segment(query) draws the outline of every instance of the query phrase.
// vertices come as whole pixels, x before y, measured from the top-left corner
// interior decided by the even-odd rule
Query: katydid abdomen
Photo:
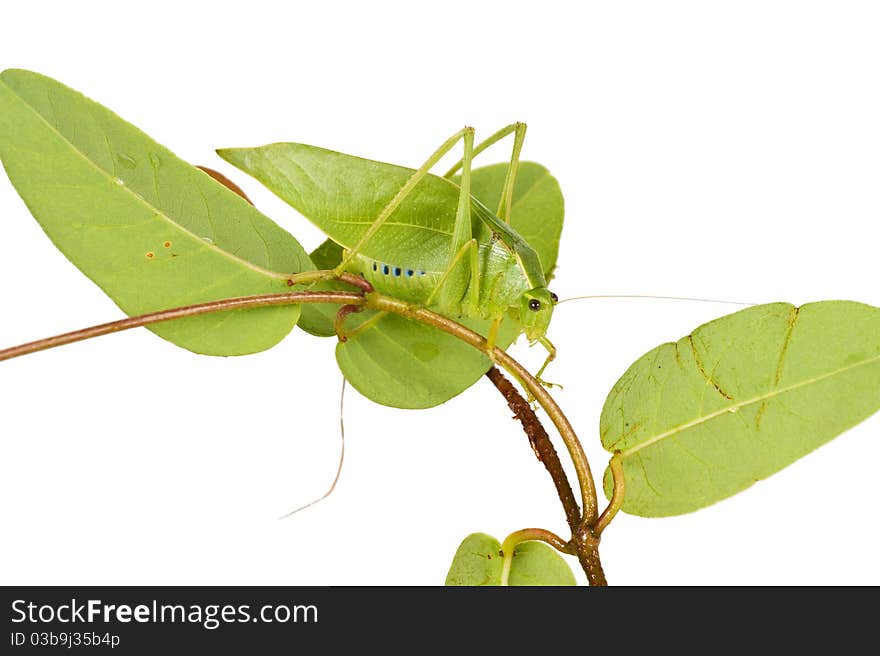
[[[450,295],[441,296],[434,294],[442,280],[447,265],[413,257],[412,261],[394,262],[374,259],[362,254],[356,254],[345,267],[347,271],[360,275],[370,282],[378,292],[411,302],[434,307],[447,316],[492,319],[501,318],[530,287],[515,258],[508,248],[497,241],[477,245],[478,276],[469,276],[466,284]],[[475,304],[467,302],[473,292],[478,300]],[[476,292],[470,288],[474,285],[478,286]]]

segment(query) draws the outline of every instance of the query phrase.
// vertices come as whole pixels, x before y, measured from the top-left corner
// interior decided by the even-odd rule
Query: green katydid
[[[448,316],[478,318],[492,321],[486,340],[493,345],[504,316],[512,316],[532,343],[541,343],[550,353],[538,373],[539,377],[556,353],[546,334],[557,297],[549,291],[538,252],[509,225],[512,198],[526,126],[517,122],[503,128],[474,148],[474,130],[466,127],[449,137],[417,171],[384,165],[388,171],[360,186],[341,174],[327,184],[328,161],[346,156],[302,144],[276,144],[254,149],[226,149],[218,151],[223,158],[252,175],[311,220],[343,249],[335,271],[357,273],[369,281],[380,292],[432,308]],[[512,132],[514,143],[496,214],[471,194],[471,162],[476,155]],[[431,168],[462,141],[464,157],[442,178],[428,174]],[[369,214],[367,209],[394,179],[403,181],[377,214]],[[439,208],[428,217],[407,212],[408,201]],[[294,178],[312,187],[304,193],[289,181]],[[342,204],[353,207],[349,216],[339,216],[338,207]],[[352,188],[371,190],[374,197],[359,196]],[[452,195],[457,199],[454,213],[448,210]],[[459,185],[451,179],[461,169]],[[328,199],[323,205],[314,201],[317,196]]]

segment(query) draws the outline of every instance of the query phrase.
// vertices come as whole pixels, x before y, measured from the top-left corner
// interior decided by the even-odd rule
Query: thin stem
[[[509,586],[509,576],[515,549],[521,543],[529,541],[541,541],[564,553],[571,553],[569,546],[566,542],[551,532],[544,529],[528,528],[511,533],[502,543],[501,550],[503,560],[500,586]]]
[[[345,457],[345,428],[343,411],[346,385],[346,380],[343,375],[339,405],[340,443],[340,453],[336,473],[331,483],[329,488],[322,496],[283,515],[278,519],[285,519],[316,504],[330,496],[334,491],[341,476]]]
[[[319,292],[302,291],[230,298],[156,312],[132,317],[58,335],[5,349],[0,351],[0,361],[6,360],[32,353],[88,339],[162,322],[224,311],[240,309],[308,303],[363,304],[365,299],[360,293],[335,291]]]
[[[616,452],[611,459],[609,463],[609,467],[611,471],[613,480],[613,488],[612,497],[608,505],[598,519],[593,529],[593,533],[596,537],[600,537],[602,533],[608,526],[622,506],[625,498],[625,478],[622,460],[620,452]]]

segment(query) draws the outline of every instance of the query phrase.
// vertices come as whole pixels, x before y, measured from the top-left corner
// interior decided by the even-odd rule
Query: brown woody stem
[[[519,420],[539,461],[545,466],[555,485],[573,538],[565,548],[559,550],[577,556],[591,586],[602,586],[607,584],[601,564],[598,551],[598,543],[593,543],[592,536],[580,533],[581,523],[581,513],[560,459],[546,431],[531,406],[508,379],[497,368],[492,367],[486,374],[505,399],[513,412],[515,419]],[[576,538],[581,534],[592,539],[580,540]]]

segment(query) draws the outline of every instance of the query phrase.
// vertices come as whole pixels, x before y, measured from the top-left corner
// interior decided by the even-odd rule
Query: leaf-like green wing
[[[481,533],[474,533],[465,538],[457,550],[446,578],[446,586],[499,586],[503,584],[503,558],[501,554],[501,545],[494,537]],[[576,581],[571,570],[563,558],[549,546],[540,542],[528,541],[519,544],[515,547],[507,582],[508,586],[575,586]]]
[[[728,497],[773,474],[880,409],[880,308],[847,301],[828,301],[796,307],[781,303],[752,307],[705,324],[678,342],[663,344],[636,361],[610,391],[601,415],[601,438],[605,449],[622,453],[626,484],[624,511],[643,516],[666,516],[690,512]],[[612,478],[606,469],[605,490],[610,496]]]
[[[287,291],[287,274],[313,268],[306,253],[294,238],[231,191],[180,159],[107,109],[49,78],[23,70],[8,70],[0,74],[0,157],[12,183],[54,244],[129,315],[234,296]],[[284,337],[297,322],[299,307],[288,306],[221,313],[150,326],[151,330],[175,344],[196,352],[217,355],[239,355],[268,349]]]
[[[535,250],[540,258],[545,276],[549,279],[556,264],[564,215],[564,202],[559,184],[546,168],[537,163],[524,161],[519,164],[511,209],[510,222],[515,231]],[[471,194],[478,198],[491,210],[497,209],[503,188],[508,165],[503,163],[473,169],[471,176]]]

